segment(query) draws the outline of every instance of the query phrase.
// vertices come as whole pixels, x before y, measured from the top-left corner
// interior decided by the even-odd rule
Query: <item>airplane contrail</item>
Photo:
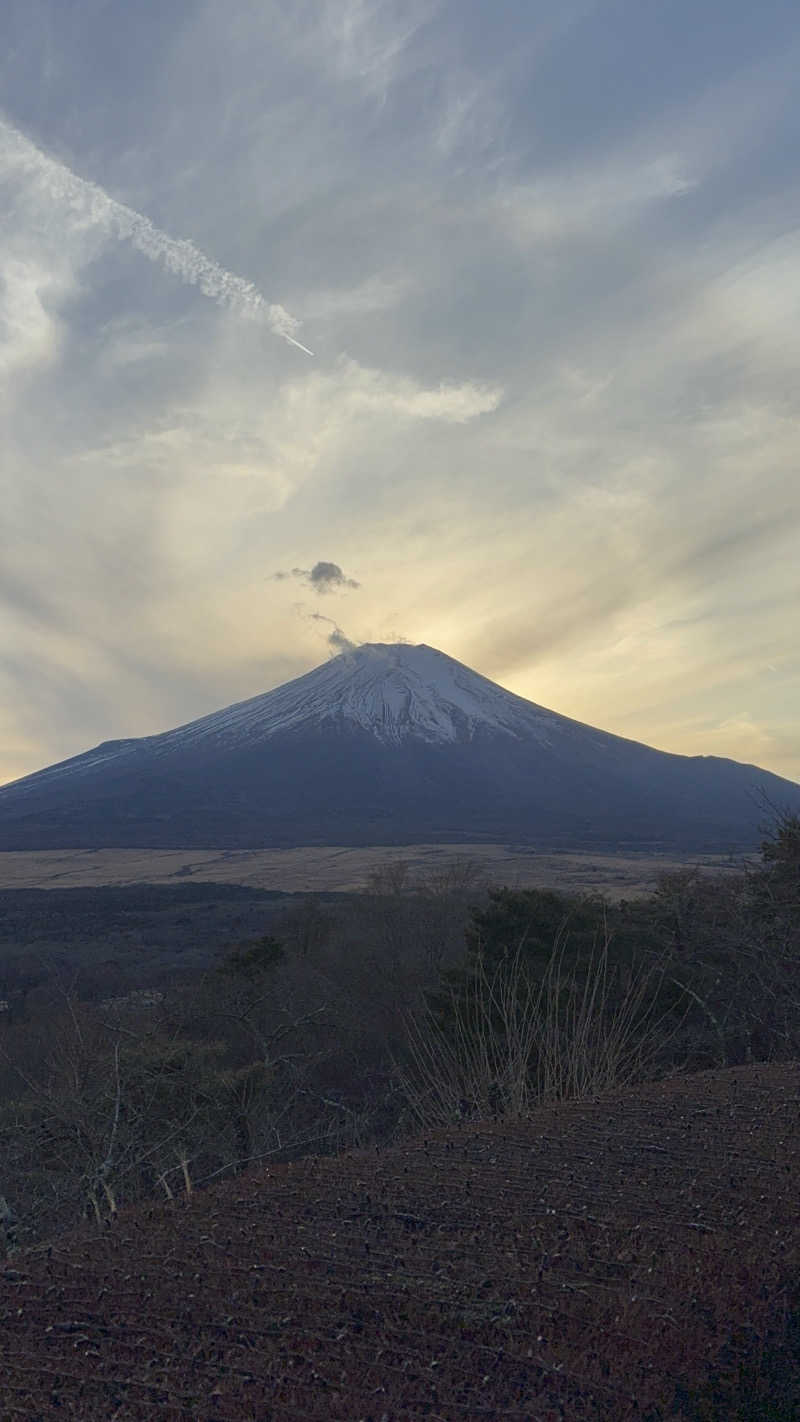
[[[80,177],[64,164],[50,157],[10,123],[0,117],[0,170],[22,173],[39,184],[51,200],[66,205],[79,218],[132,245],[147,258],[188,284],[196,286],[209,298],[246,319],[263,320],[273,333],[310,356],[315,354],[295,337],[300,324],[281,304],[269,302],[254,284],[230,272],[208,257],[191,240],[174,238],[157,227],[146,216],[112,198],[98,184]]]

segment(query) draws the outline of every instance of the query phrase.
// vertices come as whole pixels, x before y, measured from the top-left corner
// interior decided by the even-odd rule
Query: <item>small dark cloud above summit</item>
[[[339,564],[328,561],[319,561],[310,569],[294,568],[289,571],[279,571],[273,575],[273,579],[278,581],[294,578],[303,582],[318,594],[324,594],[334,590],[355,589],[361,587],[358,581],[345,575]]]
[[[308,574],[309,583],[317,592],[325,592],[335,588],[345,587],[354,589],[360,586],[359,582],[346,576],[337,564],[325,561],[318,561]],[[302,575],[304,570],[292,570]]]

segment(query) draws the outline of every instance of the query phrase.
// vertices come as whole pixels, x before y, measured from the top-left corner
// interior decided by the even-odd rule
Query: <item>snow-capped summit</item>
[[[340,655],[287,684],[160,735],[113,741],[0,789],[0,849],[108,847],[240,848],[283,845],[498,841],[576,847],[746,848],[757,842],[761,826],[759,790],[775,805],[800,811],[800,787],[758,769],[715,758],[674,756],[596,729],[519,698],[428,645],[368,644]]]
[[[194,722],[159,739],[170,745],[211,740],[219,742],[261,741],[282,733],[326,726],[367,731],[386,745],[397,745],[410,738],[433,743],[468,741],[481,729],[518,737],[533,734],[546,744],[548,727],[563,719],[516,696],[429,645],[373,643],[342,653],[305,675],[271,691]]]

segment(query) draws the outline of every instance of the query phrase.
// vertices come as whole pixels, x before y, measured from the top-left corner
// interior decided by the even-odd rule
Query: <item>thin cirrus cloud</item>
[[[330,650],[335,654],[354,651],[358,644],[349,638],[336,621],[317,612],[308,614],[308,621],[330,627],[331,631],[326,634],[325,640]]]

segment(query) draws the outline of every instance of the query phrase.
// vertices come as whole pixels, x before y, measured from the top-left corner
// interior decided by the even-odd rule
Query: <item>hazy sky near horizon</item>
[[[348,640],[429,642],[519,693],[565,714],[672,751],[732,755],[800,780],[800,113],[800,10],[789,0],[226,0],[4,0],[0,26],[0,782],[115,737],[158,732],[302,674]]]

